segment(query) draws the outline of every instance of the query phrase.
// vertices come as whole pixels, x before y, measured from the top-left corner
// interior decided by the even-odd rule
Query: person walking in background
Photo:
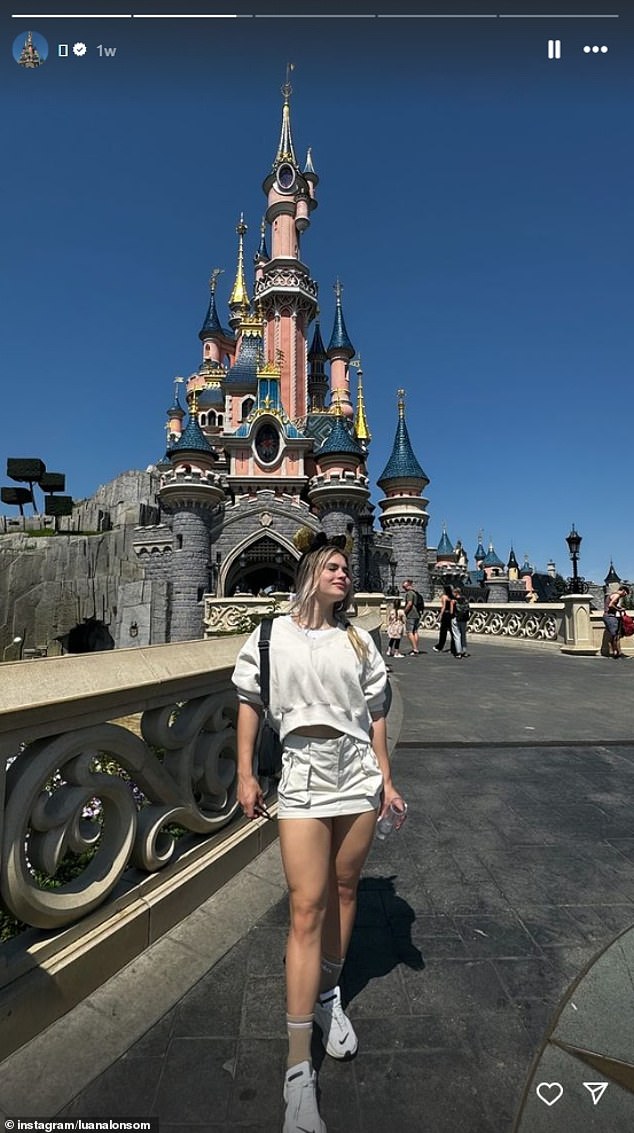
[[[387,656],[392,657],[402,657],[400,650],[401,640],[405,632],[405,618],[398,599],[392,603],[388,614],[387,627],[388,645]]]
[[[616,659],[625,657],[621,648],[623,599],[629,595],[629,587],[622,585],[613,593],[606,596],[604,604],[604,613],[603,620],[609,635],[611,656]]]
[[[455,601],[453,591],[451,586],[447,584],[443,589],[443,593],[441,597],[439,621],[439,637],[438,642],[433,648],[435,652],[442,652],[444,647],[449,632],[451,653],[455,658],[457,654],[456,646],[451,631],[452,620],[454,613]]]
[[[457,658],[465,658],[471,655],[467,651],[467,629],[470,613],[470,606],[467,598],[460,589],[456,587],[453,592],[454,596],[454,611],[451,624],[451,630]]]
[[[409,655],[419,656],[419,636],[418,631],[423,605],[423,599],[414,588],[413,579],[406,579],[401,586],[405,592],[405,601],[404,612],[407,635],[412,646]]]
[[[270,649],[270,716],[283,744],[282,772],[278,793],[279,842],[290,898],[290,927],[286,957],[288,1057],[284,1086],[286,1109],[283,1133],[327,1133],[318,1110],[315,1073],[310,1055],[313,1020],[317,1022],[328,1055],[345,1060],[355,1055],[359,1043],[351,1022],[342,1008],[339,981],[353,927],[359,876],[373,840],[377,818],[402,800],[392,781],[387,747],[384,708],[387,669],[369,633],[350,625],[344,614],[352,595],[348,559],[339,546],[322,534],[299,562],[295,601],[290,613],[273,621]],[[249,638],[239,653],[232,679],[238,691],[237,749],[238,801],[249,819],[266,814],[265,801],[252,763],[261,715],[259,627]]]

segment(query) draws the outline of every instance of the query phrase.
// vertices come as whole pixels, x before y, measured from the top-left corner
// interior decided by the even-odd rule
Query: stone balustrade
[[[561,639],[564,614],[564,603],[518,603],[492,604],[471,602],[470,607],[470,616],[468,626],[468,634],[529,641],[557,643]],[[438,626],[439,612],[439,603],[432,603],[427,605],[421,620],[421,630],[436,630]]]
[[[0,892],[4,905],[23,923],[45,929],[56,928],[81,918],[106,901],[127,870],[138,870],[141,877],[165,867],[174,857],[176,842],[171,827],[209,836],[229,824],[236,814],[235,718],[236,702],[230,675],[242,637],[229,640],[195,642],[3,664],[0,709],[0,797],[3,801]],[[71,860],[77,864],[79,874],[65,884],[56,884],[56,876]],[[140,721],[139,734],[118,720],[133,716]]]

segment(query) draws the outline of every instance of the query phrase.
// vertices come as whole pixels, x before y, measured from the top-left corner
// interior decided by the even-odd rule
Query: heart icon
[[[540,1100],[549,1106],[554,1105],[562,1096],[564,1091],[561,1084],[557,1082],[547,1083],[542,1081],[536,1088],[536,1093]]]

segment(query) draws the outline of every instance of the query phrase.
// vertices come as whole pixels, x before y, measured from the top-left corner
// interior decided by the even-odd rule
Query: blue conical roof
[[[437,548],[437,554],[439,557],[454,554],[454,549],[453,545],[449,539],[445,528],[443,532]]]
[[[270,257],[269,254],[266,242],[266,228],[265,223],[263,220],[261,227],[260,241],[258,249],[254,257],[256,263],[260,260],[264,260],[268,261]]]
[[[502,561],[496,553],[492,543],[489,544],[489,549],[484,558],[484,565],[488,567],[499,567],[504,565]]]
[[[226,379],[226,383],[257,383],[257,371],[262,359],[263,341],[261,336],[249,334],[242,337],[237,361],[229,370]]]
[[[316,458],[326,454],[352,454],[358,457],[365,456],[362,449],[345,424],[343,416],[338,415],[331,430],[323,444],[314,454]]]
[[[611,560],[609,571],[604,581],[606,585],[608,585],[616,583],[620,583],[621,580],[614,568],[613,562]]]
[[[519,571],[519,566],[513,547],[511,547],[508,561],[507,566],[507,570],[515,569]]]
[[[208,308],[203,325],[199,333],[199,337],[202,341],[207,337],[217,334],[229,338],[233,337],[230,331],[222,327],[218,315],[215,300],[215,291],[212,290]]]
[[[178,440],[168,451],[169,456],[177,452],[188,451],[202,452],[216,456],[215,451],[204,435],[195,416],[190,413],[189,421],[186,428]]]
[[[484,560],[486,556],[486,552],[483,546],[481,537],[480,536],[476,552],[475,550],[474,561],[476,562]]]
[[[185,412],[180,404],[177,396],[175,399],[174,404],[167,410],[167,414],[168,418],[179,417],[182,419],[185,415]]]
[[[335,286],[336,296],[336,308],[333,329],[328,348],[328,354],[335,353],[347,353],[351,359],[355,353],[355,349],[352,344],[348,335],[343,315],[342,304],[342,286],[338,280]]]
[[[319,319],[316,319],[312,342],[308,352],[308,359],[310,362],[317,361],[326,361],[328,356],[321,336]]]
[[[430,482],[414,454],[405,421],[404,410],[404,403],[401,399],[399,403],[399,418],[391,455],[383,472],[376,482],[381,486],[391,480],[407,478],[406,479],[422,480],[425,485]]]

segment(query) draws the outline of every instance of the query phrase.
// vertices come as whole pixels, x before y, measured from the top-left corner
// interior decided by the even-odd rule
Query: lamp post
[[[569,579],[568,592],[574,594],[585,593],[585,581],[579,577],[577,567],[579,556],[579,551],[582,538],[576,531],[573,523],[570,533],[566,538],[572,563],[572,579]]]
[[[393,596],[398,593],[396,589],[395,582],[396,571],[398,566],[398,561],[392,557],[389,561],[389,566],[391,578],[390,594]]]
[[[3,654],[3,663],[7,658],[7,652],[16,646],[21,646],[23,640],[21,636],[17,636],[13,638],[11,643],[4,647]]]

